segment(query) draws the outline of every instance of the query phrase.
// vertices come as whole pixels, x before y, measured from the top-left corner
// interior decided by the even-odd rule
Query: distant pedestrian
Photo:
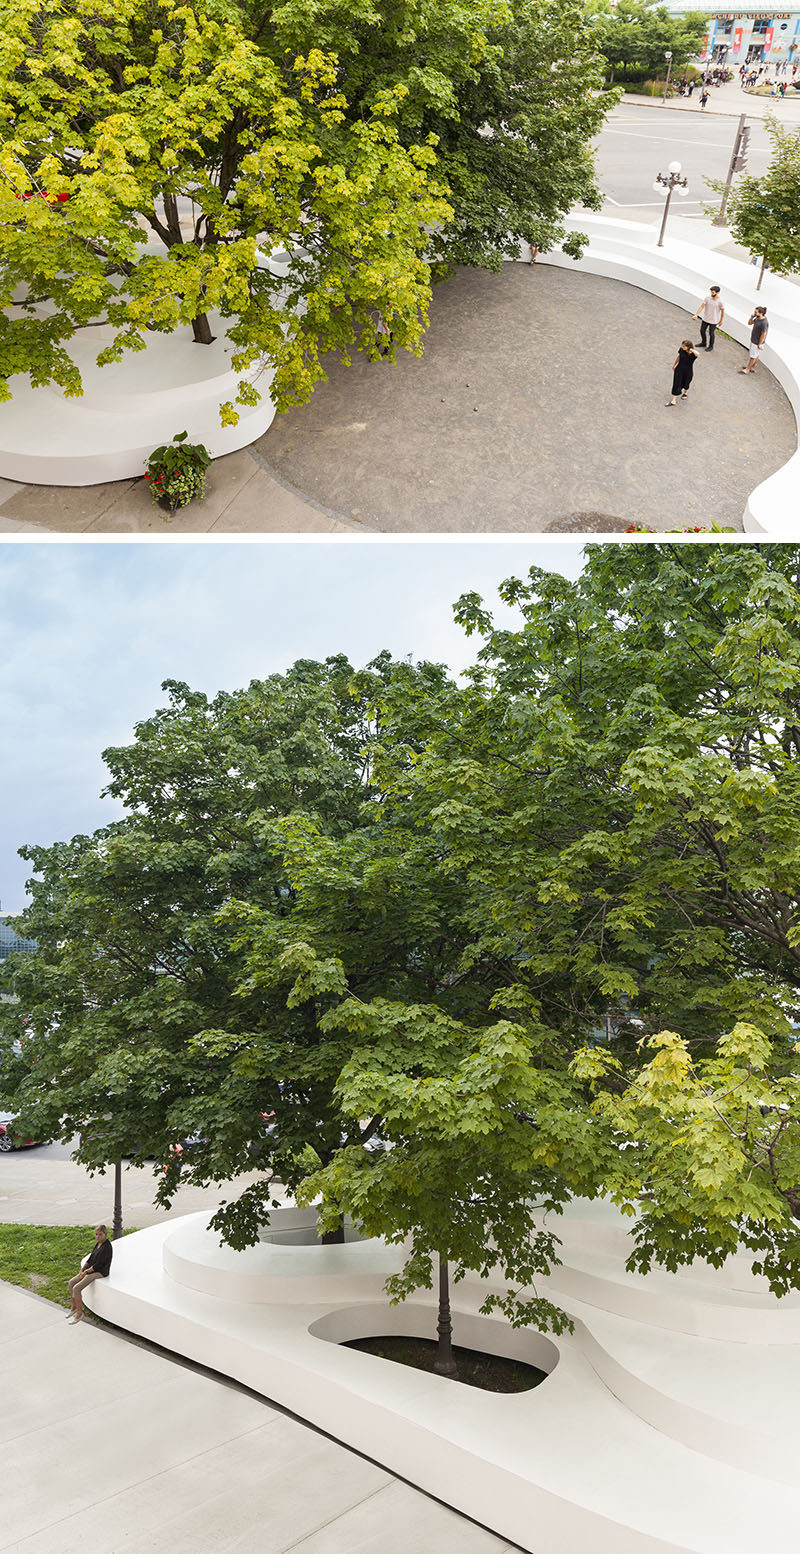
[[[694,80],[693,80],[688,83],[687,90],[687,96],[691,99],[696,84]]]
[[[670,399],[667,403],[667,407],[675,405],[677,398],[686,399],[692,381],[696,352],[692,342],[684,339],[681,344],[673,366],[673,379]]]
[[[693,316],[695,320],[700,319],[700,328],[701,340],[696,343],[698,348],[704,348],[710,352],[714,347],[716,328],[721,325],[724,318],[725,310],[720,300],[720,289],[719,285],[713,285]]]
[[[704,84],[700,97],[700,106],[701,110],[705,110],[709,97],[708,90]]]
[[[382,315],[379,314],[376,326],[376,333],[377,337],[379,354],[383,357],[389,355],[393,341],[393,335],[388,325]]]
[[[748,324],[752,326],[751,331],[749,349],[749,356],[747,365],[739,370],[741,374],[750,374],[754,372],[756,363],[766,341],[769,325],[766,316],[767,310],[765,306],[756,307],[748,320]]]
[[[113,1247],[107,1236],[107,1229],[105,1225],[97,1225],[95,1232],[95,1245],[89,1254],[83,1261],[79,1273],[68,1281],[71,1303],[71,1308],[67,1319],[78,1323],[84,1315],[82,1299],[82,1291],[92,1282],[98,1278],[108,1276],[113,1254]]]

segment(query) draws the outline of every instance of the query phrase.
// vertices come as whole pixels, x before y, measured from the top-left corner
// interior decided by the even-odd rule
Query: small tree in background
[[[610,79],[613,84],[615,73],[639,80],[664,74],[666,50],[672,51],[672,72],[674,77],[698,52],[706,30],[707,18],[705,11],[693,11],[679,17],[670,14],[665,6],[655,6],[655,0],[619,0],[619,4],[612,4],[610,0],[589,0],[585,10],[594,25],[598,46],[610,68]]]
[[[727,219],[732,237],[753,255],[760,255],[762,260],[756,289],[760,289],[766,267],[781,276],[800,272],[800,131],[792,131],[769,117],[765,124],[772,144],[772,157],[766,172],[760,177],[750,176],[743,178],[731,191],[727,206]],[[721,193],[725,186],[720,180],[709,181],[710,186]]]

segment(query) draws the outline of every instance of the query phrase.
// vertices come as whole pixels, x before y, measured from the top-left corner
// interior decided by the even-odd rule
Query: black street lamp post
[[[688,186],[688,179],[681,174],[681,164],[678,160],[669,164],[666,174],[659,173],[656,177],[653,186],[654,191],[659,193],[666,189],[666,199],[657,246],[663,246],[664,235],[672,194],[676,190],[681,197],[686,194]]]

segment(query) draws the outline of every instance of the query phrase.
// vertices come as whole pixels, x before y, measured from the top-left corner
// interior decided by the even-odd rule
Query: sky
[[[48,844],[104,825],[121,813],[117,802],[100,797],[106,778],[102,749],[131,740],[135,723],[165,703],[160,682],[171,677],[208,693],[236,689],[305,657],[319,659],[343,651],[357,667],[386,647],[395,655],[444,662],[456,673],[472,660],[477,644],[452,623],[452,606],[462,592],[479,591],[501,625],[519,618],[496,600],[496,585],[508,576],[524,577],[533,563],[576,577],[582,567],[580,544],[534,541],[234,543],[4,543],[0,557],[0,717],[3,757],[0,769],[0,911],[11,914],[23,907],[30,866],[16,855],[24,843]]]

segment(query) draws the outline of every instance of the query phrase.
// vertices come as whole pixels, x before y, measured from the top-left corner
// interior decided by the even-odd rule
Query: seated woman
[[[108,1238],[106,1225],[97,1225],[95,1232],[95,1244],[87,1258],[83,1260],[80,1272],[67,1282],[71,1298],[71,1309],[66,1320],[76,1323],[82,1319],[84,1312],[81,1296],[83,1289],[97,1278],[108,1276],[113,1254],[112,1243]]]

